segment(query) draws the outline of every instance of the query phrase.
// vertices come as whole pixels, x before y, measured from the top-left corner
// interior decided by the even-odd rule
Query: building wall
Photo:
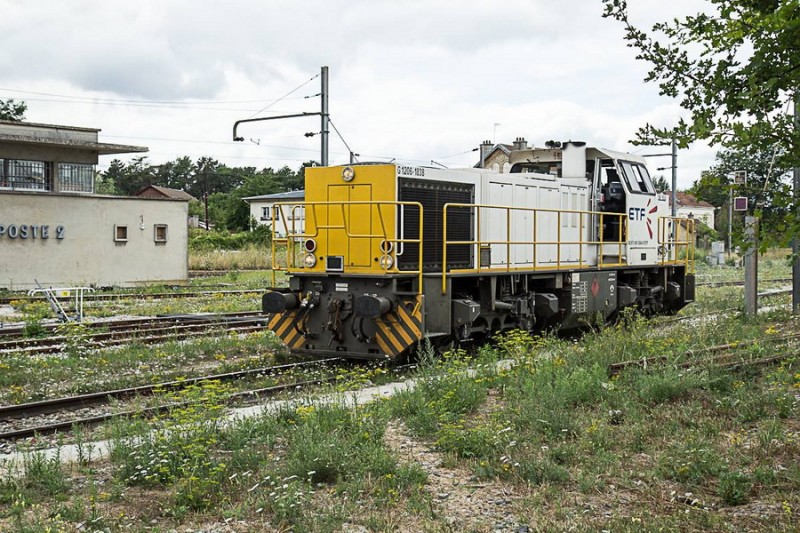
[[[271,211],[276,201],[268,200],[250,200],[250,213],[252,217],[259,225],[265,225],[272,230],[272,216]],[[301,233],[304,231],[304,210],[300,208],[293,211],[289,206],[283,205],[283,211],[286,225],[290,232]],[[277,227],[273,234],[278,237],[285,237],[286,231],[283,222],[279,219],[277,223]],[[281,200],[282,203],[289,202],[302,204],[304,200]]]
[[[502,173],[506,173],[510,170],[509,157],[506,153],[498,149],[489,155],[484,163],[484,168],[490,169]]]
[[[677,215],[681,217],[687,217],[691,214],[696,220],[699,220],[711,228],[714,229],[715,218],[714,207],[686,206],[680,206],[677,211]]]
[[[156,282],[180,283],[188,281],[188,203],[184,201],[156,200],[136,198],[9,192],[0,192],[0,288],[15,290],[33,288],[37,279],[43,286],[95,285],[100,286],[133,286]],[[116,226],[127,226],[127,242],[115,241]],[[156,242],[156,225],[166,225],[166,242]]]

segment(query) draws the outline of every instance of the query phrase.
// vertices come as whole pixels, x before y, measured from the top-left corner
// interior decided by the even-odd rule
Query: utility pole
[[[793,261],[792,276],[793,283],[792,296],[792,313],[796,315],[800,314],[800,237],[795,233],[792,242]],[[795,212],[800,208],[800,162],[796,161],[793,173],[793,205]],[[795,88],[794,103],[794,118],[795,138],[800,130],[800,92]],[[800,156],[797,152],[797,147],[795,147],[795,157]]]
[[[326,167],[329,163],[329,117],[328,96],[329,86],[328,88],[329,74],[329,67],[324,65],[321,69],[321,154],[321,166]]]
[[[733,182],[729,186],[728,211],[728,260],[732,257],[733,250],[732,249],[732,228],[733,206]]]
[[[321,137],[320,161],[322,166],[328,166],[329,146],[328,142],[329,136],[329,118],[328,95],[328,67],[324,65],[321,69],[321,111],[312,113],[307,112],[285,115],[245,119],[241,120],[235,122],[233,128],[233,141],[244,141],[244,137],[238,136],[238,126],[243,123],[291,118],[304,117],[321,115],[321,131],[319,132]],[[309,133],[305,136],[312,136],[318,133]]]
[[[671,187],[672,191],[671,206],[671,217],[677,217],[677,142],[674,137],[672,140],[671,166],[672,176],[672,183]]]
[[[758,273],[758,219],[754,216],[745,216],[745,236],[748,246],[744,256],[744,294],[745,314],[749,316],[755,316],[758,311],[758,297],[757,293]]]

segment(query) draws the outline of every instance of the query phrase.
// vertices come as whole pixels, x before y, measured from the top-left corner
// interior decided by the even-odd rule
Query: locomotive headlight
[[[393,244],[392,242],[387,240],[383,240],[380,244],[380,250],[385,254],[390,254],[393,248]]]
[[[310,253],[306,254],[303,261],[306,268],[311,268],[315,265],[317,260],[313,253]]]
[[[394,262],[393,258],[389,255],[384,255],[379,259],[379,263],[381,267],[385,270],[391,269],[394,264]]]
[[[307,252],[314,252],[316,249],[316,243],[314,239],[306,239],[304,242],[304,247]]]
[[[348,166],[349,167],[345,167],[342,171],[342,177],[343,181],[347,182],[351,182],[354,179],[355,173],[353,168]]]

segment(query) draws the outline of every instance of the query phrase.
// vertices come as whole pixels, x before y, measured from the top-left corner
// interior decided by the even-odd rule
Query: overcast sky
[[[549,139],[586,141],[590,144],[643,154],[669,152],[667,147],[632,147],[628,142],[646,121],[662,127],[675,124],[682,112],[675,102],[658,95],[658,86],[643,83],[648,65],[635,60],[635,51],[625,46],[621,24],[602,18],[601,0],[507,0],[501,3],[472,0],[225,0],[72,0],[0,1],[0,99],[14,98],[28,101],[27,121],[101,128],[100,141],[148,146],[150,160],[156,164],[183,156],[211,156],[229,165],[296,169],[304,160],[319,159],[319,137],[306,138],[303,133],[320,131],[319,117],[248,124],[239,129],[246,142],[232,143],[232,125],[237,119],[320,110],[319,91],[321,65],[330,67],[330,111],[332,121],[361,161],[389,160],[430,165],[432,160],[450,167],[473,165],[479,156],[471,151],[483,140],[511,143],[518,135],[539,146]],[[700,10],[708,4],[702,0],[637,0],[631,3],[633,20],[643,25]],[[698,145],[679,152],[679,188],[688,187],[713,161],[715,150]],[[348,162],[348,151],[333,131],[330,145],[331,165]],[[669,157],[649,161],[654,175],[658,166],[669,167]],[[106,168],[112,157],[102,157],[100,168]]]

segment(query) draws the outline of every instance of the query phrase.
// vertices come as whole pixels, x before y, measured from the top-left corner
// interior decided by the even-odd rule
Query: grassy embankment
[[[797,342],[779,341],[780,336],[800,329],[785,311],[773,311],[752,319],[730,316],[714,321],[668,323],[629,316],[621,325],[600,328],[578,340],[511,334],[469,356],[459,351],[421,366],[415,389],[352,410],[338,403],[294,405],[270,415],[223,425],[224,385],[213,385],[181,394],[195,403],[154,420],[122,423],[108,430],[116,449],[109,460],[65,467],[32,454],[20,479],[6,475],[0,483],[0,529],[14,531],[77,530],[79,526],[116,531],[165,531],[227,523],[242,530],[340,531],[346,522],[373,530],[448,531],[461,528],[492,529],[497,521],[488,515],[483,522],[460,512],[456,496],[501,486],[511,494],[505,508],[509,522],[540,530],[685,531],[796,530],[800,501],[798,397],[800,386]],[[743,363],[774,354],[786,357],[777,363],[722,369],[708,361],[713,354],[687,355],[687,351],[737,341],[734,359]],[[433,474],[430,465],[417,465],[412,451],[391,445],[398,435],[442,461]],[[608,376],[609,363],[665,355],[667,363],[628,368],[616,377]],[[730,307],[730,296],[715,298],[719,289],[699,288],[699,299]],[[452,494],[437,492],[442,470],[452,476]],[[514,358],[513,368],[497,367],[496,360]],[[366,369],[362,381],[382,372]],[[698,362],[685,368],[681,364],[694,356]],[[464,509],[481,503],[464,499]],[[141,434],[137,442],[122,435]]]

